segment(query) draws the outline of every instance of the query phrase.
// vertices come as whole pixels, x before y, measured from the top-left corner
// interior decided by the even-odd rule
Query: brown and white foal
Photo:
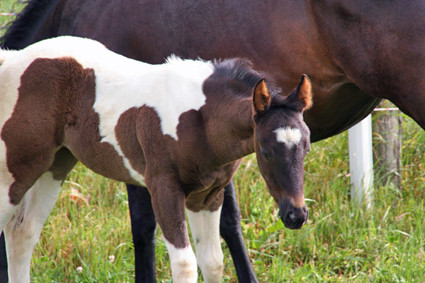
[[[224,186],[228,184],[239,165],[241,157],[256,152],[259,166],[273,197],[279,205],[281,218],[287,227],[299,228],[307,221],[308,213],[304,202],[303,179],[303,160],[309,148],[309,130],[303,121],[302,112],[311,106],[311,87],[307,77],[303,76],[299,85],[288,97],[281,96],[276,89],[270,92],[261,75],[252,69],[248,60],[235,59],[213,62],[187,60],[171,57],[163,65],[150,65],[115,54],[96,41],[72,37],[59,37],[34,44],[20,51],[0,50],[0,230],[5,232],[11,282],[29,282],[31,255],[45,220],[57,200],[62,182],[78,160],[94,171],[107,177],[129,183],[146,185],[151,195],[156,218],[163,232],[170,257],[174,282],[197,282],[197,262],[206,282],[221,282],[223,266],[219,236],[219,221]],[[196,250],[196,259],[190,245],[185,216],[186,206]]]

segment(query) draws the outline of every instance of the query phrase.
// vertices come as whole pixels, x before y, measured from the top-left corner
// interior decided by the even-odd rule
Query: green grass
[[[242,227],[249,254],[260,282],[421,282],[425,281],[425,189],[425,158],[422,145],[425,141],[425,132],[409,119],[404,117],[403,131],[402,178],[402,190],[398,191],[390,186],[375,186],[373,208],[357,207],[351,202],[347,137],[347,133],[313,144],[305,164],[305,190],[310,217],[303,229],[294,231],[285,229],[277,216],[277,206],[271,198],[259,173],[254,156],[246,157],[235,178],[242,217]],[[43,230],[40,242],[36,247],[33,256],[31,273],[33,282],[134,282],[134,261],[127,198],[124,184],[104,179],[78,164],[65,183],[60,197]],[[167,252],[159,229],[157,236],[156,258],[158,282],[172,282]],[[228,249],[223,241],[225,260],[224,282],[237,282],[236,274]],[[0,0],[0,12],[9,11],[12,0]],[[4,21],[4,17],[0,17],[0,26]]]

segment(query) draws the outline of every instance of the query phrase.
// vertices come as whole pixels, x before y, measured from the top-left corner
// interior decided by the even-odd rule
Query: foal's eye
[[[306,153],[308,154],[309,153],[311,149],[310,144],[308,144],[306,143],[304,147],[306,148]]]
[[[272,157],[272,154],[269,152],[268,152],[261,148],[261,150],[260,150],[262,155],[267,161],[271,161]]]

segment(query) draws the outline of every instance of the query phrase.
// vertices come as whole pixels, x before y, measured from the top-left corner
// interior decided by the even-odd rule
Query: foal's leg
[[[164,236],[167,249],[169,253],[172,272],[173,282],[178,283],[186,282],[197,283],[197,269],[196,258],[190,244],[186,222],[185,213],[185,196],[183,191],[177,183],[170,180],[165,176],[157,176],[153,182],[148,182],[146,177],[147,184],[152,198],[152,205],[155,213],[156,219],[161,229]]]
[[[203,275],[204,281],[208,283],[215,282],[221,282],[224,267],[223,262],[223,255],[220,242],[219,227],[221,207],[217,210],[212,212],[210,211],[204,210],[197,212],[187,210],[187,212],[193,239],[195,246],[196,256]]]
[[[151,197],[146,187],[140,187],[128,184],[127,183],[128,198],[134,247],[135,257],[135,265],[136,283],[149,282],[156,282],[155,267],[155,239],[156,221],[151,202]]]
[[[233,259],[236,270],[238,276],[239,282],[258,282],[258,281],[254,272],[243,240],[240,215],[240,212],[236,196],[235,188],[233,178],[231,183],[225,187],[223,207],[222,208],[220,222],[220,234],[226,242],[228,246]]]
[[[44,223],[52,209],[59,195],[61,185],[61,181],[55,180],[51,172],[45,172],[25,195],[17,207],[17,211],[5,228],[6,245],[9,265],[9,278],[11,283],[16,282],[30,282],[30,265],[33,249],[37,243]]]

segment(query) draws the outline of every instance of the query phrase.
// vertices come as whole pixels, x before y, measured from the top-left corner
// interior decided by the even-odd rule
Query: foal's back
[[[151,128],[152,133],[177,140],[177,126],[181,114],[191,109],[198,110],[205,102],[205,97],[202,91],[202,82],[214,71],[211,63],[201,61],[183,60],[173,57],[164,65],[150,65],[123,57],[108,50],[101,44],[92,40],[72,37],[61,37],[40,42],[20,51],[1,51],[0,57],[3,62],[0,68],[0,79],[2,86],[0,100],[1,113],[0,118],[1,136],[5,143],[1,143],[2,166],[8,166],[13,175],[19,176],[19,172],[31,172],[14,180],[13,202],[18,203],[28,188],[36,181],[39,176],[58,162],[57,152],[67,150],[66,159],[77,159],[94,171],[109,178],[132,183],[143,184],[145,165],[143,148],[138,137],[141,129]],[[63,170],[58,178],[63,179],[69,169]],[[151,120],[159,120],[159,125],[151,124]],[[30,166],[25,159],[29,157],[33,159]],[[26,152],[24,157],[19,154],[24,148]],[[147,125],[139,125],[145,121]]]

